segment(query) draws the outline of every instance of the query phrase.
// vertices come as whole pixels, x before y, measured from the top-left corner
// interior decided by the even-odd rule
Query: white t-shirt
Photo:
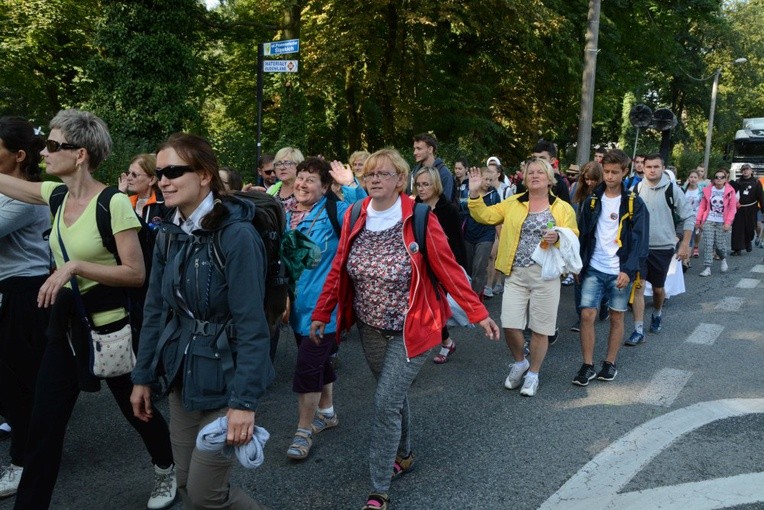
[[[724,212],[724,206],[723,199],[724,189],[719,189],[714,186],[711,190],[709,213],[707,217],[707,221],[722,223],[724,222],[723,214]]]
[[[386,210],[382,211],[376,211],[373,207],[371,202],[367,208],[366,229],[375,232],[389,229],[402,220],[401,200],[400,195],[394,204]]]
[[[691,206],[693,211],[694,216],[696,216],[699,208],[702,197],[702,191],[699,187],[693,190],[688,188],[685,192],[685,196],[688,202]]]
[[[619,247],[617,243],[618,228],[620,219],[619,212],[621,201],[621,195],[612,198],[608,197],[603,194],[601,202],[602,206],[601,212],[598,219],[595,236],[595,246],[590,263],[593,268],[606,274],[617,275],[620,271],[620,261],[616,254]]]

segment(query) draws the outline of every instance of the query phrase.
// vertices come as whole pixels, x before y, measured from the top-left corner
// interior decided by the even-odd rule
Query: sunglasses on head
[[[74,150],[82,148],[82,147],[72,144],[59,142],[55,140],[48,139],[45,143],[46,150],[50,153],[58,152],[58,151],[63,149],[66,150]]]
[[[193,167],[186,165],[169,165],[162,168],[156,168],[155,172],[158,180],[161,180],[163,176],[169,179],[175,179],[179,177],[188,172],[194,171]]]

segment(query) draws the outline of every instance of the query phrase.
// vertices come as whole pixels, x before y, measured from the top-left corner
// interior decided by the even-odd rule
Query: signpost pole
[[[263,83],[264,49],[264,43],[258,43],[258,58],[257,81],[257,159],[256,163],[259,168],[262,149],[262,144],[261,140],[262,132],[262,116],[263,94]]]

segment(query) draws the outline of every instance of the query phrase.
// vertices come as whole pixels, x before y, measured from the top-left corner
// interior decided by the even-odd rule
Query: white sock
[[[535,372],[528,371],[526,374],[526,379],[528,378],[535,379],[533,378],[537,379],[538,378],[538,374],[539,373]]]
[[[331,406],[329,407],[324,409],[320,408],[318,408],[318,412],[323,415],[328,416],[333,416],[334,414],[334,408],[335,407]]]
[[[642,334],[644,333],[643,328],[643,321],[635,321],[634,325],[636,333]]]

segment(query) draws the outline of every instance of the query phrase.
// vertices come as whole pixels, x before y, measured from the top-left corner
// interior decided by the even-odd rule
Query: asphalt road
[[[764,330],[762,288],[764,250],[755,250],[753,254],[730,258],[730,271],[700,278],[700,260],[686,276],[687,293],[671,298],[664,311],[664,330],[658,335],[649,334],[645,345],[622,349],[614,382],[592,381],[586,389],[570,384],[581,363],[577,334],[568,330],[574,319],[572,288],[563,288],[559,322],[562,332],[559,342],[551,347],[540,376],[538,396],[529,399],[502,387],[510,357],[504,341],[490,342],[474,329],[454,328],[452,335],[459,347],[447,365],[426,364],[410,391],[417,469],[392,484],[391,507],[397,509],[673,508],[764,508]],[[272,509],[359,509],[369,491],[367,466],[370,417],[374,385],[354,331],[340,350],[341,364],[335,394],[340,426],[316,437],[310,457],[301,463],[288,460],[285,454],[297,422],[296,399],[290,388],[296,351],[290,334],[283,335],[276,362],[278,378],[260,406],[257,421],[271,432],[264,465],[255,472],[237,468],[232,479]],[[124,421],[107,391],[81,395],[71,421],[52,509],[144,509],[152,481],[152,466],[137,436]],[[604,357],[607,324],[599,323],[595,359]],[[494,319],[499,317],[500,297],[486,301]],[[0,502],[0,510],[12,508],[12,498]],[[632,325],[627,317],[627,336]]]

